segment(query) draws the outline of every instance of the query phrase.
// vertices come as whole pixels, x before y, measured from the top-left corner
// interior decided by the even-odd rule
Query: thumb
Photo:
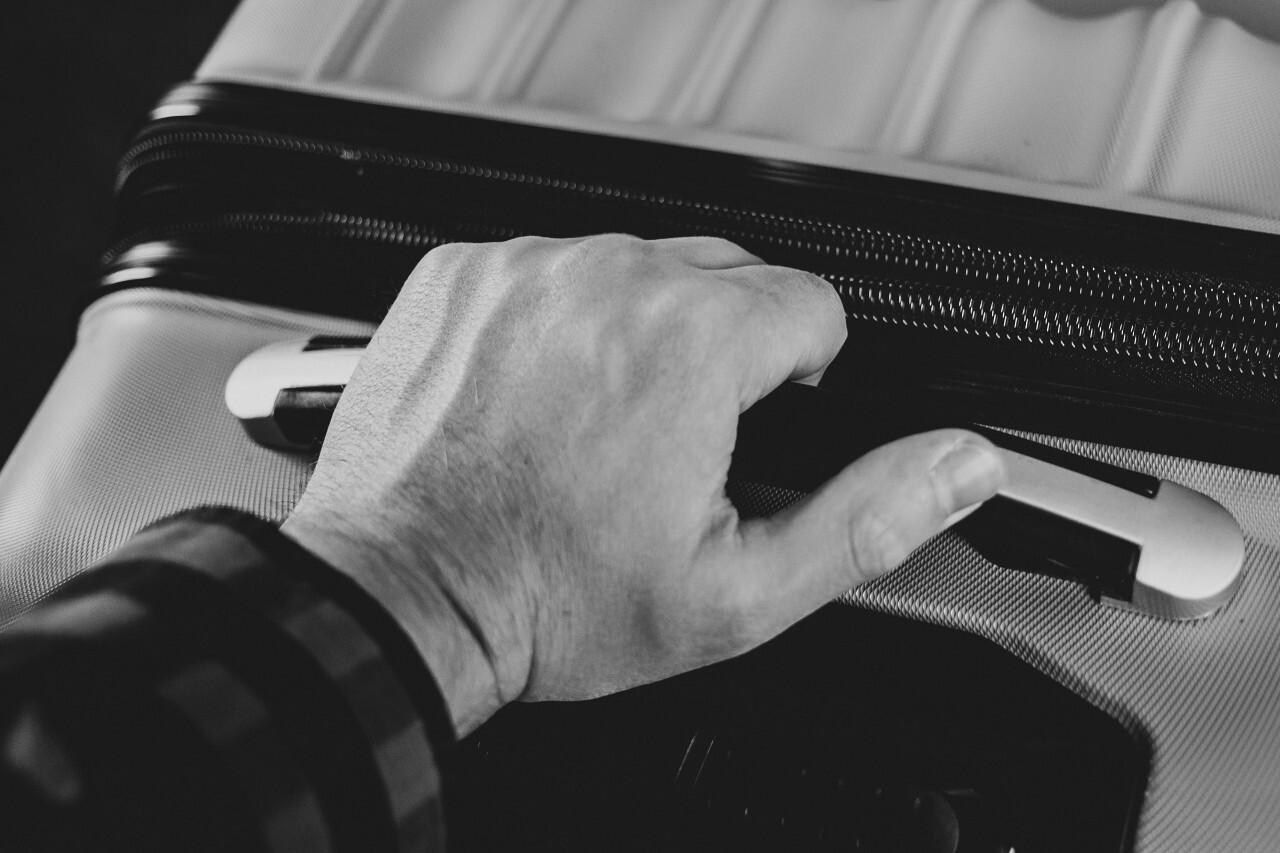
[[[899,439],[862,456],[813,493],[774,516],[742,523],[735,583],[741,591],[744,623],[763,633],[754,640],[761,643],[846,590],[893,569],[920,545],[946,527],[953,517],[970,510],[994,494],[1004,481],[1004,466],[994,446],[981,436],[960,430],[940,430]]]

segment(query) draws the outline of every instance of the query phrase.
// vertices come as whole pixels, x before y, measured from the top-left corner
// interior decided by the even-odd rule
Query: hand
[[[573,240],[526,238],[500,244],[445,246],[419,263],[370,345],[335,414],[314,478],[283,530],[359,580],[388,606],[408,631],[440,681],[459,731],[465,733],[513,699],[578,699],[605,694],[734,656],[765,641],[841,592],[892,568],[958,512],[990,496],[1004,477],[998,458],[982,438],[952,429],[911,437],[867,454],[814,494],[775,518],[741,522],[723,493],[739,413],[787,379],[815,381],[846,337],[842,305],[830,285],[812,274],[770,266],[731,243],[707,237],[649,241],[610,235]]]

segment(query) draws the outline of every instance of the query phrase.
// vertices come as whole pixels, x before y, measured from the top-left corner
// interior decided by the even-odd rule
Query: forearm
[[[342,850],[438,849],[443,843],[440,764],[454,737],[439,693],[417,650],[392,618],[355,583],[312,556],[267,524],[230,511],[205,511],[180,516],[142,532],[96,569],[85,574],[0,636],[0,785],[8,803],[5,836],[80,848]]]

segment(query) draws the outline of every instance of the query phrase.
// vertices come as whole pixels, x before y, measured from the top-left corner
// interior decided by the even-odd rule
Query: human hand
[[[952,429],[910,437],[868,453],[812,495],[773,518],[741,522],[723,492],[740,413],[786,379],[814,381],[840,348],[846,333],[841,303],[830,285],[814,275],[768,265],[731,243],[707,237],[651,241],[609,235],[573,240],[526,238],[498,244],[444,246],[429,253],[414,271],[368,348],[335,414],[314,476],[284,531],[353,576],[388,606],[417,644],[442,686],[457,728],[464,734],[513,699],[577,699],[609,693],[730,657],[760,644],[841,592],[892,568],[960,511],[991,496],[1004,477],[1000,462],[984,438]]]

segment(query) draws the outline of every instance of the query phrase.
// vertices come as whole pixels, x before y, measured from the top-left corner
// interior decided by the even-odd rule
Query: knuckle
[[[433,293],[440,291],[438,285],[457,279],[465,274],[472,266],[478,248],[475,244],[461,243],[447,243],[432,249],[423,256],[406,279],[388,316],[408,313],[413,314],[431,301]]]
[[[631,235],[619,233],[604,233],[591,236],[574,244],[571,248],[581,254],[600,259],[630,259],[645,255],[649,246],[647,242]]]
[[[822,309],[843,312],[843,304],[835,288],[825,279],[815,274],[802,270],[785,267],[772,267],[773,281],[777,290],[795,296],[800,296],[813,299]]]
[[[552,249],[562,241],[539,236],[526,235],[514,238],[498,244],[488,244],[495,247],[509,260],[522,258]]]
[[[561,241],[535,236],[523,236],[500,243],[485,245],[493,251],[489,258],[484,259],[491,268],[498,271],[508,279],[528,278],[533,273],[544,266],[548,257],[553,254]]]
[[[820,310],[834,322],[838,324],[842,332],[846,332],[845,315],[845,305],[836,288],[823,278],[805,273],[816,293],[820,302]]]
[[[645,254],[644,242],[630,235],[609,233],[595,235],[579,240],[560,245],[551,270],[556,277],[571,280],[588,277],[602,283],[635,275],[640,260]]]
[[[844,312],[844,305],[836,289],[826,279],[806,271],[792,270],[789,285],[795,292],[805,294],[813,299],[817,311],[838,320],[843,324]]]
[[[490,243],[451,242],[440,245],[426,253],[411,276],[409,281],[432,282],[447,278],[451,279],[470,274],[495,266],[501,266],[514,252],[523,250],[519,239],[510,241]]]
[[[820,330],[824,340],[836,340],[842,345],[848,333],[843,302],[834,287],[823,278],[804,271],[787,268],[771,267],[763,283],[754,288],[752,307],[755,316],[771,325],[778,316],[788,316],[816,331]]]
[[[604,232],[590,236],[582,242],[592,244],[604,248],[611,248],[622,249],[629,248],[634,249],[648,245],[648,242],[634,235],[622,232]]]
[[[459,265],[475,251],[477,244],[455,242],[451,242],[436,247],[427,252],[419,263],[419,269],[428,268],[452,268]]]
[[[700,280],[674,277],[662,280],[646,290],[642,300],[639,315],[647,326],[673,341],[681,341],[691,346],[715,346],[737,311],[735,307],[742,298],[729,289],[704,286]]]
[[[699,235],[692,238],[692,239],[702,243],[706,248],[715,249],[726,254],[746,251],[737,243],[724,237],[709,235]]]

